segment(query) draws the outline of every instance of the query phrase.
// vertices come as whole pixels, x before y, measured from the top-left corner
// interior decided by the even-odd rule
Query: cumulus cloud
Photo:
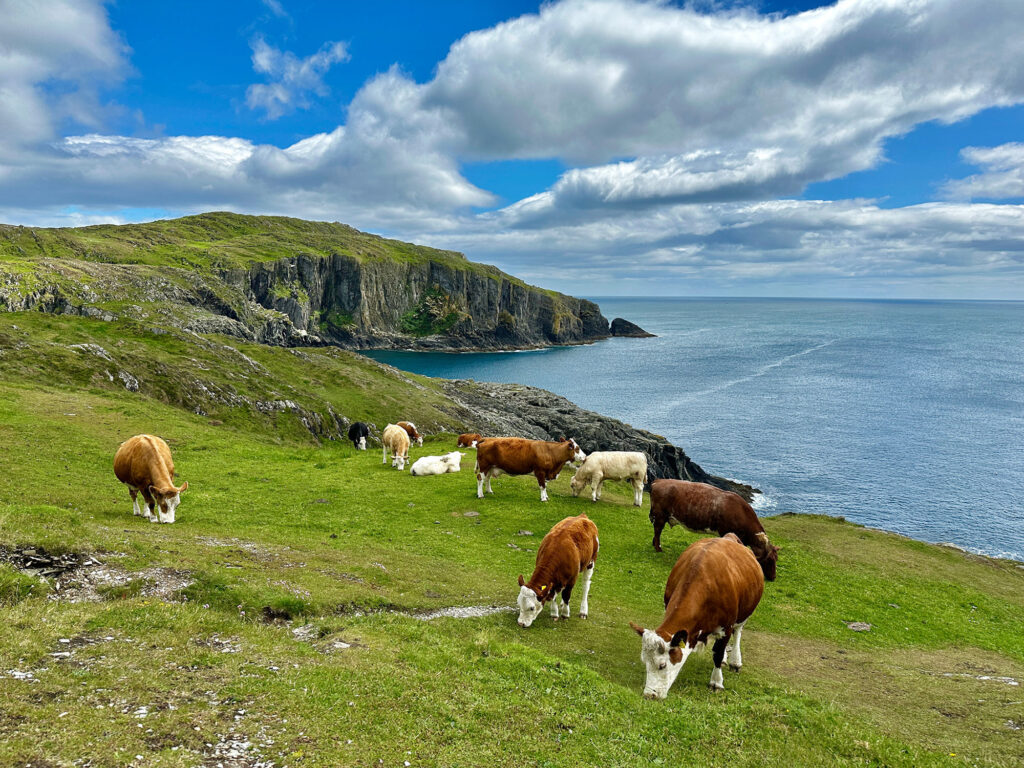
[[[976,147],[968,147],[960,152],[964,162],[983,168],[983,172],[966,178],[947,182],[942,190],[944,196],[953,199],[1007,199],[1024,197],[1024,143],[1009,143],[988,148]]]
[[[51,217],[73,205],[80,215],[140,205],[183,212],[217,208],[331,219],[445,247],[459,247],[530,277],[603,274],[660,285],[664,275],[726,280],[773,279],[800,273],[855,280],[870,273],[898,278],[974,273],[1020,275],[1021,207],[945,203],[888,210],[867,202],[789,201],[809,184],[872,167],[883,159],[885,141],[928,121],[953,122],[992,107],[1024,103],[1024,4],[1016,0],[851,0],[784,18],[743,9],[705,13],[663,2],[568,0],[464,37],[453,45],[430,81],[419,83],[395,67],[367,81],[347,107],[345,124],[279,148],[228,135],[153,139],[102,134],[82,111],[80,135],[57,137],[55,127],[71,108],[48,97],[47,83],[60,80],[87,105],[96,102],[95,82],[123,77],[126,52],[97,2],[60,0],[84,19],[63,52],[48,43],[50,30],[34,24],[27,0],[16,1],[13,24],[0,29],[0,130],[0,160],[0,212],[34,210]],[[274,119],[327,93],[325,73],[349,56],[342,43],[329,43],[304,59],[256,38],[252,42],[254,69],[268,79],[248,89],[248,105]],[[470,183],[460,171],[466,161],[557,158],[572,167],[548,188],[497,211],[472,212],[495,203],[493,194]],[[1019,197],[1021,144],[964,152],[983,172],[945,187],[953,199]]]
[[[340,42],[325,43],[317,52],[305,58],[300,58],[291,52],[279,50],[258,37],[251,42],[253,67],[256,72],[267,75],[270,82],[250,85],[246,93],[246,101],[249,108],[265,110],[267,118],[272,120],[299,109],[306,109],[310,107],[309,95],[326,96],[329,90],[322,78],[335,63],[347,61],[350,57],[345,44]]]

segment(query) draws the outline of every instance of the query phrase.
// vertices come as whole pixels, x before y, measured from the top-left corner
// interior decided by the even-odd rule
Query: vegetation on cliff
[[[468,261],[462,254],[381,238],[341,224],[221,213],[212,213],[144,224],[58,229],[0,226],[0,308],[143,319],[157,314],[180,327],[280,345],[313,345],[327,343],[348,347],[517,348],[591,341],[608,336],[608,323],[594,303],[531,286],[488,265]]]

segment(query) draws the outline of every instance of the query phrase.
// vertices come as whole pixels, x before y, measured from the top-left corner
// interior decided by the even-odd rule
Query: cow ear
[[[670,643],[670,647],[676,648],[686,641],[687,635],[686,630],[680,630],[675,633],[671,639]]]
[[[631,621],[630,620],[629,625],[639,636],[643,636],[645,629]]]
[[[178,489],[178,493],[180,493],[188,489],[189,485],[187,481]]]
[[[669,653],[669,659],[672,664],[679,664],[682,660],[682,650],[678,647],[671,647]]]
[[[518,583],[520,587],[521,587],[525,586],[525,582],[524,578],[522,574],[521,573],[518,577]]]

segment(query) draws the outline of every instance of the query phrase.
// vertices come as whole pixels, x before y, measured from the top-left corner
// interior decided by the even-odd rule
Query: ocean
[[[927,541],[951,543],[977,553],[1024,560],[1024,509],[1019,498],[1024,482],[1024,302],[980,302],[752,299],[651,299],[595,298],[607,318],[623,317],[658,335],[655,339],[611,339],[590,345],[508,353],[433,353],[378,351],[368,355],[402,369],[432,376],[523,383],[554,391],[587,408],[665,436],[710,472],[750,483],[763,491],[754,504],[762,516],[788,511],[831,515]]]

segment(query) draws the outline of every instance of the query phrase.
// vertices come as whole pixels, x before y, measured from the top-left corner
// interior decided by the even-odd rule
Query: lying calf
[[[460,462],[464,453],[456,451],[440,456],[429,456],[418,459],[411,467],[411,476],[423,476],[436,475],[460,471]]]

